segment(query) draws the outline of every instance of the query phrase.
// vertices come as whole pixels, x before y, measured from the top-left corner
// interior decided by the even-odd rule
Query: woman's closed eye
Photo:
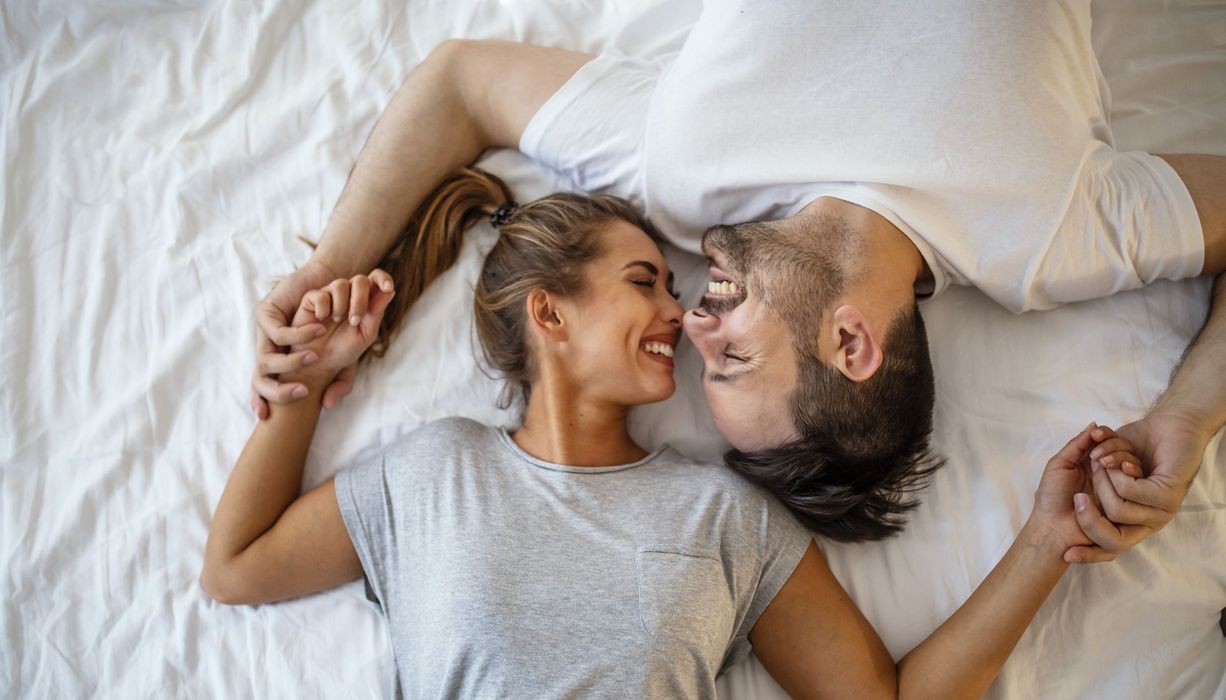
[[[644,278],[632,280],[632,283],[647,288],[654,288],[657,282],[657,279]],[[667,290],[668,292],[674,299],[679,300],[680,296],[678,293],[672,290]]]

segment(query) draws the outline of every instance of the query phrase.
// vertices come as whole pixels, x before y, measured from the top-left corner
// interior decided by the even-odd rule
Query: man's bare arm
[[[323,328],[312,325],[294,329],[287,325],[303,294],[334,279],[371,271],[393,245],[420,203],[446,175],[474,161],[486,148],[517,147],[521,133],[542,104],[593,56],[569,51],[507,42],[479,41],[448,41],[436,48],[405,80],[374,127],[343,190],[319,244],[310,261],[279,284],[256,308],[257,330],[256,373],[252,384],[253,408],[262,419],[268,415],[266,400],[286,404],[306,395],[307,389],[299,383],[279,383],[275,375],[301,370],[308,358],[305,354],[283,354],[280,348],[307,341]],[[331,407],[352,388],[353,371],[350,367],[324,394],[323,405]]]
[[[1205,247],[1204,265],[1201,274],[1208,275],[1218,275],[1226,271],[1226,156],[1193,154],[1159,155],[1176,171],[1191,195],[1202,225]]]
[[[1073,548],[1069,554],[1085,562],[1108,561],[1167,524],[1177,513],[1198,471],[1208,442],[1226,423],[1226,311],[1226,274],[1221,274],[1215,282],[1210,311],[1202,330],[1187,350],[1172,379],[1171,384],[1144,418],[1119,428],[1118,434],[1132,445],[1151,470],[1143,476],[1127,473],[1120,462],[1109,460],[1114,447],[1111,440],[1099,446],[1090,454],[1099,468],[1093,474],[1095,492],[1102,504],[1102,513],[1092,504],[1077,515],[1084,532],[1098,546]]]
[[[474,161],[485,148],[517,148],[521,134],[537,110],[577,69],[593,57],[587,54],[507,42],[449,41],[439,46],[409,75],[378,121],[362,151],[337,204],[314,256],[342,277],[370,271],[388,251],[420,202],[445,176]]]
[[[1128,468],[1111,456],[1118,440],[1101,444],[1091,455],[1097,469],[1092,476],[1102,511],[1093,504],[1077,515],[1084,532],[1096,546],[1072,548],[1067,555],[1081,562],[1108,561],[1163,527],[1176,515],[1199,469],[1206,446],[1214,434],[1226,424],[1226,308],[1226,156],[1190,154],[1160,155],[1176,171],[1190,194],[1202,226],[1205,250],[1202,274],[1217,275],[1208,316],[1198,336],[1191,343],[1166,390],[1146,416],[1119,429],[1120,438],[1135,448],[1150,470],[1143,474],[1136,467]]]

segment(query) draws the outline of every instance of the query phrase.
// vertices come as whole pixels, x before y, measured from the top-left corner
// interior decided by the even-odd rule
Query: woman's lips
[[[654,352],[648,347],[653,345],[656,350],[666,349],[669,354],[674,353],[679,339],[679,332],[660,333],[642,338],[639,347],[641,352],[647,354],[649,358],[667,366],[671,369],[674,365],[673,358],[659,352]],[[667,346],[667,348],[660,347]]]

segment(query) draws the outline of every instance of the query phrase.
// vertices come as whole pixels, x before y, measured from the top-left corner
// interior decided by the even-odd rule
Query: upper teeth
[[[710,294],[734,294],[738,292],[738,286],[735,282],[709,280],[708,290]]]
[[[655,342],[648,342],[643,344],[644,349],[648,352],[662,355],[669,358],[675,357],[674,356],[673,346],[667,343]]]

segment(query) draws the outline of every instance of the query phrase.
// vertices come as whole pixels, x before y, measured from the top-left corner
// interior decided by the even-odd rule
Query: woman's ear
[[[531,329],[544,337],[554,340],[563,341],[567,339],[565,323],[559,310],[557,297],[551,293],[541,289],[535,289],[529,293],[526,300],[528,325]]]
[[[833,360],[833,365],[848,378],[858,383],[872,378],[884,359],[880,341],[860,310],[850,305],[843,305],[836,309],[832,315],[832,331],[837,337],[837,347]]]

